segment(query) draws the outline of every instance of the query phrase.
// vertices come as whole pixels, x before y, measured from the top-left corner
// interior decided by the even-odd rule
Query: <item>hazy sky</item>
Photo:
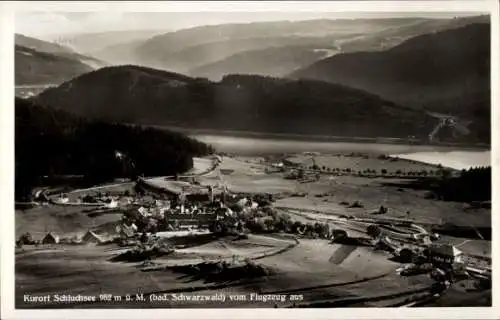
[[[440,13],[434,12],[418,13],[414,12],[408,13],[373,13],[302,12],[198,12],[181,13],[177,12],[159,13],[149,12],[145,13],[135,12],[104,12],[29,12],[15,13],[15,32],[30,36],[44,38],[52,35],[78,33],[89,33],[116,30],[135,30],[158,29],[167,31],[203,25],[230,23],[245,23],[259,21],[266,21],[324,19],[353,18],[413,17],[448,18],[455,16],[477,15],[479,13]]]

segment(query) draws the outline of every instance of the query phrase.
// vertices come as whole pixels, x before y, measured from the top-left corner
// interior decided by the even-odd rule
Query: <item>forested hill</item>
[[[482,109],[490,110],[490,23],[476,23],[458,28],[414,37],[391,49],[379,52],[361,52],[340,54],[324,59],[291,74],[290,79],[314,79],[343,84],[378,94],[387,99],[416,108],[426,108],[435,112],[470,115],[473,110]]]
[[[72,78],[93,70],[92,67],[76,59],[70,58],[64,55],[60,55],[37,51],[23,46],[15,45],[15,85],[22,85],[59,84]]]
[[[186,171],[192,167],[192,157],[204,155],[214,152],[211,147],[181,134],[147,128],[86,120],[66,112],[36,105],[29,101],[16,98],[15,105],[15,157],[16,199],[21,199],[30,193],[30,189],[40,183],[43,176],[66,175],[84,175],[86,183],[97,183],[120,177],[133,177],[141,173],[147,176],[162,175],[170,175]],[[126,156],[122,160],[115,155],[116,150]]]
[[[211,82],[205,79],[192,78],[178,74],[137,66],[120,66],[103,68],[83,75],[54,88],[48,89],[35,98],[36,102],[90,117],[112,121],[158,125],[169,125],[188,128],[253,131],[267,133],[311,134],[372,137],[383,136],[405,138],[409,135],[427,136],[438,121],[422,112],[408,109],[361,90],[314,80],[293,80],[247,75],[233,75],[224,77],[221,82]]]

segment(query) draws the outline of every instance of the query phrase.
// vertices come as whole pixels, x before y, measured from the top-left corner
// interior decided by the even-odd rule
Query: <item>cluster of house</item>
[[[182,203],[175,205],[172,204],[171,201],[165,200],[155,200],[155,204],[151,206],[141,206],[136,209],[137,213],[141,216],[147,218],[156,218],[161,219],[168,215],[188,215],[207,214],[211,213],[206,206],[194,203]]]
[[[48,232],[39,240],[35,240],[31,239],[31,235],[27,234],[22,235],[18,241],[18,244],[22,245],[29,244],[36,244],[34,245],[43,244],[58,244],[62,243],[69,244],[102,244],[107,242],[109,240],[104,237],[95,233],[95,232],[89,229],[86,233],[79,237],[67,238],[62,238],[53,231]]]
[[[209,227],[218,220],[224,219],[229,216],[233,216],[235,212],[245,212],[257,209],[260,205],[250,198],[243,195],[227,194],[225,192],[215,197],[209,193],[207,197],[202,194],[181,194],[166,198],[170,200],[155,200],[147,202],[143,201],[142,205],[136,205],[126,211],[123,220],[117,230],[120,234],[120,237],[127,239],[143,233],[165,231],[180,231],[190,226],[197,228],[205,228]]]
[[[213,201],[189,201],[185,199],[181,201],[155,200],[154,204],[147,206],[141,206],[135,209],[138,215],[145,218],[155,218],[159,219],[168,218],[168,216],[175,216],[184,215],[188,216],[199,215],[212,215],[216,214],[223,215],[233,215],[233,210],[229,207],[238,208],[239,211],[244,211],[258,208],[258,203],[246,197],[239,197],[235,195],[226,196],[224,200],[220,199],[213,199]]]

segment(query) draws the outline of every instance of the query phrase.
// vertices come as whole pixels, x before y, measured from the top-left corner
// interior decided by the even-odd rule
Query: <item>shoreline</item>
[[[420,142],[416,143],[412,143],[403,138],[383,137],[358,137],[342,136],[326,135],[304,134],[261,132],[234,130],[204,129],[183,127],[166,125],[159,125],[137,124],[137,125],[173,131],[185,134],[192,137],[201,136],[218,136],[225,137],[246,138],[250,139],[255,138],[266,140],[300,141],[304,142],[357,143],[391,144],[398,145],[405,145],[415,147],[427,147],[434,150],[446,150],[450,149],[468,151],[487,151],[491,150],[491,145],[486,144],[454,143],[428,144]]]

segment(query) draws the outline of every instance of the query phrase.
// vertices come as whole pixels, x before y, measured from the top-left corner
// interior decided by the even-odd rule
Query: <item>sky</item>
[[[52,38],[53,36],[80,33],[89,33],[122,30],[153,30],[172,31],[196,26],[229,23],[243,23],[267,21],[277,21],[288,20],[293,21],[317,19],[362,18],[407,17],[448,18],[455,16],[477,15],[479,13],[444,13],[434,12],[418,13],[414,12],[398,13],[361,13],[317,12],[184,12],[122,12],[112,11],[106,12],[100,11],[98,12],[16,12],[15,17],[15,32],[34,37],[45,38]]]

